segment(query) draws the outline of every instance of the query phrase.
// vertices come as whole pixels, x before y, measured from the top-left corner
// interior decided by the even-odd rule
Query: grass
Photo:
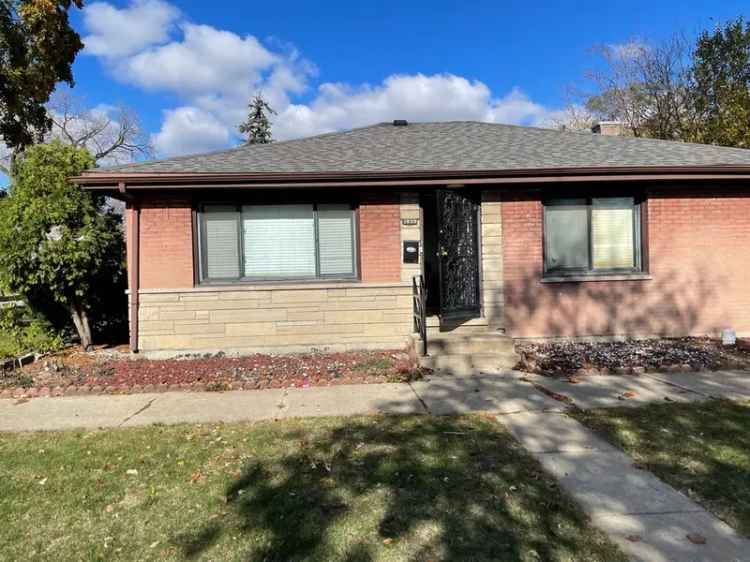
[[[667,482],[690,496],[742,534],[750,537],[750,402],[709,401],[689,404],[655,404],[637,408],[624,408],[586,411],[573,414],[578,420],[597,431],[631,456],[635,461]]]
[[[439,418],[419,416],[309,419],[254,424],[157,426],[106,431],[14,434],[0,434],[0,558],[10,560],[87,560],[400,561],[404,560],[625,561],[623,554],[600,532],[590,527],[582,513],[498,423],[483,417]]]

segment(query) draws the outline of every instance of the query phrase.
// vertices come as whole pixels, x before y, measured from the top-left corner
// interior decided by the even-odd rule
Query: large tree
[[[599,47],[597,51],[603,64],[599,70],[589,72],[588,77],[594,84],[597,90],[584,99],[585,106],[597,120],[621,121],[632,135],[638,137],[643,136],[671,140],[683,138],[685,125],[688,73],[686,66],[689,60],[687,44],[681,36],[675,36],[666,42],[656,45],[635,41],[625,45]]]
[[[255,95],[248,105],[249,112],[247,120],[239,126],[239,131],[243,134],[247,135],[246,144],[267,144],[273,142],[271,131],[271,123],[267,114],[276,114],[260,93]]]
[[[750,148],[750,23],[740,18],[717,28],[712,32],[704,32],[698,37],[691,70],[691,108],[694,118],[686,139],[703,143]]]
[[[58,82],[73,84],[71,67],[76,55],[84,47],[81,39],[69,24],[68,11],[73,6],[82,7],[84,0],[0,0],[0,138],[15,152],[42,139],[51,126],[51,121],[44,107]]]
[[[83,191],[67,179],[94,165],[94,159],[87,150],[55,141],[27,148],[16,164],[9,193],[0,203],[0,284],[24,297],[31,303],[53,303],[67,310],[85,349],[90,349],[93,343],[90,316],[114,294],[121,293],[124,246],[119,218],[104,209],[102,198]]]

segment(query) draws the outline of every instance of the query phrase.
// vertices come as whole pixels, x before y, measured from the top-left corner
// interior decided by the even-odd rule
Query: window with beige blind
[[[215,205],[203,205],[200,214],[200,247],[201,280],[205,282],[260,281],[267,280],[300,280],[322,278],[351,278],[356,276],[356,240],[354,211],[349,204],[303,204]]]
[[[641,241],[641,204],[635,197],[594,197],[590,198],[572,198],[550,199],[544,203],[544,270],[549,276],[642,272]]]

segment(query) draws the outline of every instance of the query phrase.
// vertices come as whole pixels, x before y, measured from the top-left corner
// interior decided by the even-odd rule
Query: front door
[[[437,191],[438,258],[440,282],[440,316],[445,317],[474,317],[480,315],[479,251],[478,244],[478,208],[474,194],[461,190],[446,190]]]

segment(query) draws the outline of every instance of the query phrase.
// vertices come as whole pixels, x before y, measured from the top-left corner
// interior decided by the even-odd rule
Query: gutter
[[[271,188],[410,186],[432,186],[455,182],[467,185],[583,182],[603,181],[736,180],[750,180],[750,166],[716,165],[712,166],[594,167],[500,170],[468,170],[460,171],[444,170],[364,172],[351,171],[340,172],[260,173],[231,172],[223,173],[157,173],[87,172],[70,180],[90,190],[114,191],[120,183],[127,181],[129,190],[214,188],[219,189]]]

